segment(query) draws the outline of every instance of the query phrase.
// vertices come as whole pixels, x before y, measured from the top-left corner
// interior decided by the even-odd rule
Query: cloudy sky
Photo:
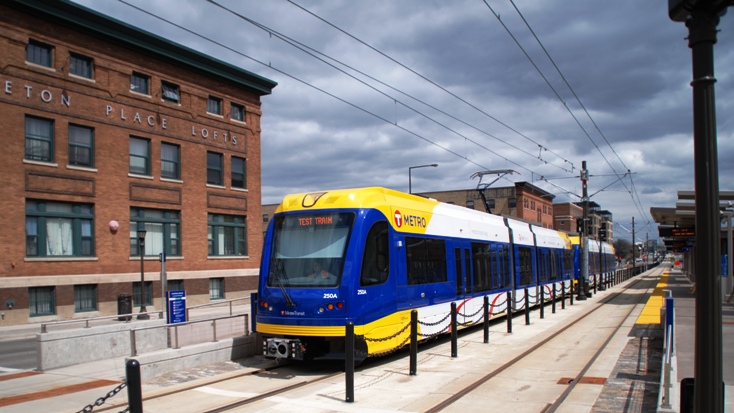
[[[623,0],[612,2],[580,0],[549,1],[469,0],[105,0],[75,0],[92,9],[278,82],[273,94],[263,97],[262,142],[262,203],[278,203],[286,193],[348,187],[383,186],[408,192],[408,167],[436,163],[438,168],[412,169],[413,192],[477,188],[478,180],[470,177],[478,171],[510,169],[515,171],[492,186],[508,186],[524,180],[556,195],[555,202],[580,201],[581,189],[579,172],[583,160],[587,162],[590,198],[614,214],[615,236],[630,239],[631,221],[634,216],[638,240],[658,237],[649,207],[675,207],[678,190],[694,188],[693,163],[691,61],[687,27],[668,18],[666,1]],[[734,189],[734,7],[720,20],[715,55],[720,190]]]

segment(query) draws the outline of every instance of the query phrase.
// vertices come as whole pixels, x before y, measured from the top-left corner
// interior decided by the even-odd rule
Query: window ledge
[[[26,64],[32,67],[50,71],[52,72],[56,72],[56,70],[54,67],[50,67],[35,63],[28,61],[26,61]]]
[[[144,256],[144,261],[159,261],[160,259],[161,258],[157,255],[154,256],[152,255],[150,256]],[[183,260],[184,256],[170,256],[166,255],[166,261],[175,260]],[[131,256],[129,257],[129,261],[140,261],[140,257],[141,256],[137,255],[135,256]]]
[[[182,180],[177,179],[165,178],[161,177],[160,180],[162,182],[166,182],[182,184],[185,182]]]
[[[128,177],[133,178],[145,179],[149,180],[153,180],[153,178],[152,176],[144,175],[140,175],[136,174],[128,173]]]
[[[249,259],[249,255],[244,255],[246,256],[208,256],[207,259],[212,260],[226,260],[245,259]]]
[[[231,121],[240,124],[242,124],[242,126],[247,126],[247,123],[243,120],[241,120],[230,118]]]
[[[37,161],[25,159],[23,159],[23,163],[33,165],[44,166],[58,168],[58,164],[57,163],[49,162]]]
[[[54,256],[49,256],[45,257],[25,257],[24,260],[26,262],[77,262],[81,261],[90,262],[95,262],[100,259],[97,257],[76,257],[66,256],[62,257]]]
[[[246,188],[231,187],[231,190],[235,191],[244,192],[248,192],[250,191]]]
[[[83,76],[77,75],[70,73],[69,72],[69,77],[72,78],[90,82],[93,83],[97,83],[95,79],[94,78],[90,78]]]
[[[73,165],[67,165],[67,169],[72,170],[84,171],[89,172],[98,172],[97,168],[89,167],[85,167]]]
[[[146,93],[138,92],[131,90],[129,92],[134,95],[137,96],[149,98],[153,97],[151,95]]]
[[[207,110],[206,114],[213,117],[220,119],[222,119],[224,118],[223,115],[215,113],[209,112]]]
[[[222,185],[219,185],[209,184],[207,182],[206,187],[211,188],[222,189],[226,189],[226,187]]]

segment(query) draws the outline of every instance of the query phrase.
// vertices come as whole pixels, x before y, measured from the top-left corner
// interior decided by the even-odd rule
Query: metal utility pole
[[[587,299],[585,292],[586,284],[588,277],[588,256],[587,239],[588,217],[588,191],[587,186],[589,174],[588,170],[586,168],[586,161],[582,161],[582,168],[580,172],[580,176],[582,184],[582,192],[583,212],[582,227],[580,233],[581,271],[579,282],[579,289],[577,297],[577,300],[582,301]]]
[[[636,253],[635,230],[635,220],[633,216],[632,218],[632,259],[633,267],[636,267],[636,256],[635,251]]]
[[[724,413],[722,334],[721,283],[718,267],[720,256],[719,170],[718,165],[714,86],[715,80],[713,47],[717,40],[717,28],[720,16],[726,12],[727,7],[734,5],[733,0],[669,0],[669,16],[673,21],[684,22],[689,30],[688,45],[692,50],[693,126],[694,152],[696,252],[695,266],[696,288],[695,311],[694,390],[694,412]]]

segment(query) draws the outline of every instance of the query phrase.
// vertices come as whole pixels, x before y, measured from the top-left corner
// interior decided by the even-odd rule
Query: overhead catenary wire
[[[625,174],[621,174],[615,169],[591,136],[568,106],[564,99],[560,95],[524,48],[498,14],[486,0],[482,0],[485,4],[535,69],[571,116],[614,173],[621,179],[629,170],[621,159],[620,161],[627,171]],[[510,0],[513,6],[546,55],[560,75],[563,80],[596,128],[617,157],[619,157],[599,128],[566,79],[529,24],[512,0]],[[638,196],[633,195],[634,185],[631,191],[623,181],[622,184],[627,189],[634,204],[646,222],[650,222],[647,216],[642,210],[642,207]]]
[[[305,12],[313,16],[326,24],[370,49],[410,72],[475,110],[496,122],[511,131],[549,152],[565,162],[571,165],[571,173],[575,168],[573,162],[568,160],[514,128],[483,110],[474,104],[461,97],[434,81],[366,42],[348,32],[304,7],[296,3],[292,0],[287,1]]]

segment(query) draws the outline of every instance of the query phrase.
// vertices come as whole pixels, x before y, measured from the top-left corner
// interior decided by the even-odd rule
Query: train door
[[[469,244],[463,242],[454,248],[454,254],[456,270],[456,293],[458,299],[462,299],[472,292],[471,275],[471,262]]]

